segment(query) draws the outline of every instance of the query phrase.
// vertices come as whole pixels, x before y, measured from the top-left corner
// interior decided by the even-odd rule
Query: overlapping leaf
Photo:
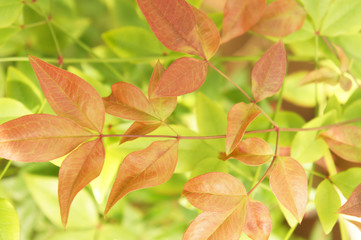
[[[227,130],[226,139],[226,153],[227,155],[234,151],[237,146],[241,140],[248,126],[260,113],[260,111],[255,104],[238,103],[231,108],[228,114]]]
[[[105,156],[105,152],[102,140],[100,137],[99,139],[82,144],[81,146],[74,151],[65,159],[60,168],[59,175],[59,181],[58,192],[60,209],[62,220],[63,225],[66,226],[68,218],[71,203],[78,192],[82,189],[91,181],[97,177],[100,173],[102,169],[104,161]]]
[[[340,76],[334,69],[323,67],[324,68],[317,69],[309,73],[301,80],[300,84],[303,85],[313,83],[320,83],[322,82],[327,83],[333,85],[337,84],[338,80]]]
[[[345,204],[341,206],[341,207],[338,211],[339,213],[352,216],[359,217],[360,219],[361,215],[361,184],[356,187],[356,188],[352,193],[351,195]]]
[[[233,208],[238,205],[243,198],[247,195],[247,193],[243,185],[239,180],[232,176],[228,174],[220,172],[213,172],[211,173],[203,174],[188,181],[184,187],[183,193],[190,203],[196,207],[203,210],[208,211],[227,211]]]
[[[183,240],[203,240],[212,239],[237,240],[239,239],[244,228],[245,223],[246,219],[246,211],[247,197],[244,197],[237,206],[232,209],[233,210],[218,212],[204,212],[197,216],[191,223],[184,234]]]
[[[29,55],[30,62],[38,78],[43,91],[50,105],[56,114],[60,116],[69,118],[71,119],[80,125],[98,132],[102,132],[104,121],[104,106],[100,96],[92,86],[77,76],[64,70],[60,69],[37,58]]]
[[[248,138],[246,139],[241,141],[235,149],[231,154],[226,157],[229,158],[234,158],[240,161],[245,164],[254,166],[257,165],[261,165],[268,161],[272,158],[273,154],[273,150],[272,149],[267,142],[262,139],[258,138]]]
[[[349,161],[356,162],[361,162],[361,128],[355,126],[347,125],[343,125],[345,126],[340,126],[332,128],[325,132],[320,135],[326,142],[331,150],[336,154],[342,158]]]
[[[201,87],[206,78],[208,65],[205,61],[197,59],[187,57],[183,57],[178,59],[171,64],[164,73],[160,79],[158,83],[157,87],[155,91],[155,95],[159,97],[173,96],[177,96],[186,94],[194,91]]]
[[[117,201],[130,192],[135,190],[159,185],[167,181],[172,175],[176,166],[178,155],[178,141],[174,140],[169,140],[167,141],[156,141],[146,148],[129,154],[123,161],[120,167],[109,197],[105,212],[105,215]]]
[[[269,239],[272,227],[272,220],[269,211],[266,206],[262,203],[261,202],[249,199],[246,209],[246,219],[244,231],[246,235],[252,239],[257,240],[265,240]]]
[[[63,156],[76,148],[81,143],[95,136],[94,135],[71,120],[66,118],[45,114],[35,114],[33,115],[27,115],[10,121],[0,125],[0,157],[16,161],[33,162],[49,161],[59,157]]]
[[[223,26],[222,41],[226,42],[232,39],[245,33],[258,22],[262,15],[266,7],[266,0],[227,0],[225,6],[224,11]]]
[[[277,157],[275,165],[270,176],[270,184],[272,191],[280,202],[288,209],[297,220],[299,222],[301,222],[306,209],[308,192],[307,187],[307,176],[302,166],[295,160],[289,157]]]
[[[149,133],[155,130],[162,125],[162,123],[142,122],[134,122],[127,130],[124,134],[127,135],[144,135]],[[123,144],[122,143],[136,139],[138,137],[122,137],[120,141],[120,144]]]
[[[197,25],[195,16],[190,5],[184,0],[175,0],[171,1],[167,0],[137,0],[139,6],[152,30],[158,39],[168,48],[175,51],[183,52],[200,56],[205,57],[202,46],[202,44],[197,31]]]
[[[286,58],[286,53],[282,40],[271,47],[262,57],[255,65],[252,71],[252,92],[256,102],[260,101],[277,93],[280,89],[282,85],[286,72],[287,59]]]
[[[261,18],[255,26],[253,26],[252,31],[260,34],[265,35],[276,37],[284,37],[298,30],[302,27],[304,22],[306,18],[306,13],[304,9],[298,4],[296,0],[276,0],[267,6]]]

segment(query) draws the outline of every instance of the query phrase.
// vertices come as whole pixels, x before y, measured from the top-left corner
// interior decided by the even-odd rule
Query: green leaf
[[[138,240],[139,238],[132,232],[126,228],[120,225],[116,225],[107,224],[103,225],[102,225],[97,234],[97,239],[121,239],[134,240]]]
[[[341,205],[341,201],[338,194],[336,190],[329,180],[325,178],[318,186],[316,190],[315,202],[316,206],[317,213],[321,222],[322,226],[324,230],[325,234],[329,234],[332,230],[337,221],[339,214],[337,213],[338,209]]]
[[[4,44],[10,39],[17,33],[20,31],[20,28],[16,27],[10,27],[6,28],[0,29],[0,37],[1,35],[0,42],[0,46],[2,46]],[[1,21],[0,23],[1,25]]]
[[[203,0],[186,0],[188,3],[195,7],[199,8],[202,3]]]
[[[209,157],[204,159],[196,162],[198,163],[195,165],[191,174],[191,178],[207,173],[212,172],[223,172],[227,173],[228,171],[227,164],[226,162],[221,160],[214,157]]]
[[[342,193],[347,199],[349,198],[351,194],[358,185],[361,184],[361,177],[360,179],[361,173],[361,168],[351,168],[349,169],[341,172],[336,175],[332,176],[331,177],[332,182],[337,186]]]
[[[5,122],[27,114],[32,114],[32,112],[28,109],[20,102],[14,99],[8,98],[0,98],[0,124],[1,124]]]
[[[322,157],[323,157],[324,153],[328,148],[327,144],[321,139],[316,138],[318,131],[301,131],[296,134],[293,140],[291,147],[291,157],[295,159],[301,163],[308,163],[316,161]],[[324,115],[316,118],[305,124],[302,128],[309,128],[322,126],[330,124],[335,122],[336,118],[336,110],[331,111]]]
[[[152,32],[140,27],[129,26],[127,27],[123,27],[116,29],[111,30],[102,34],[103,39],[113,52],[117,54],[120,57],[128,57],[151,56],[160,56],[164,53],[164,48]]]
[[[202,93],[198,93],[196,103],[196,111],[197,123],[200,135],[206,136],[217,135],[223,135],[226,133],[227,125],[227,116],[222,107],[217,103],[213,101]],[[205,141],[212,146],[217,150],[224,151],[225,139],[216,139],[212,140]]]
[[[29,109],[34,112],[38,109],[43,100],[43,94],[35,84],[25,75],[17,69],[11,66],[8,70],[7,76],[6,93],[6,97],[13,98],[21,102]]]
[[[315,27],[315,30],[319,30],[320,27],[323,19],[329,7],[332,2],[332,0],[301,0],[302,4],[303,2],[304,7],[308,14],[311,18]]]
[[[54,177],[37,175],[32,174],[28,173],[24,173],[24,179],[32,197],[37,204],[40,209],[44,214],[52,223],[60,228],[62,227],[62,222],[61,222],[59,205],[58,200],[58,195],[57,191],[58,187],[58,179]],[[70,211],[67,229],[78,229],[92,227],[96,226],[98,223],[98,216],[96,208],[89,193],[83,190],[77,196],[74,200],[72,207]]]
[[[10,202],[4,199],[0,198],[0,239],[3,240],[18,240],[19,238],[19,233],[20,229],[19,224],[19,220],[15,209]]]
[[[332,2],[329,8],[323,24],[321,28],[321,35],[331,36],[335,36],[347,34],[357,33],[361,28],[361,14],[360,16],[361,8],[361,0],[336,0]]]
[[[89,230],[65,230],[57,232],[53,235],[50,237],[46,239],[49,240],[63,240],[67,239],[72,240],[85,240],[94,239],[95,237],[96,231],[95,229],[91,229]]]
[[[0,28],[3,28],[8,26],[12,24],[17,18],[22,10],[23,4],[21,0],[0,0]]]
[[[354,119],[359,118],[361,117],[361,111],[359,111],[361,108],[361,100],[358,100],[345,107],[343,113],[341,117],[341,121],[345,121]],[[361,123],[359,122],[355,122],[357,123],[353,123],[353,125],[360,127],[361,127]]]

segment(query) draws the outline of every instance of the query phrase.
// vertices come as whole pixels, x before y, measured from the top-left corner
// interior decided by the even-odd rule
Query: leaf
[[[149,133],[155,130],[163,124],[161,123],[157,123],[139,122],[134,122],[127,130],[124,134],[127,135],[144,135]],[[138,137],[122,137],[119,144],[126,143],[124,142],[131,141],[137,138]]]
[[[12,37],[18,33],[21,29],[17,27],[7,27],[9,28],[4,28],[0,29],[0,36],[2,36],[2,38],[0,40],[0,46],[2,46],[9,41]],[[4,22],[0,22],[0,24],[2,23]]]
[[[191,176],[192,178],[200,175],[212,172],[223,172],[227,173],[228,171],[227,163],[215,157],[207,157],[197,162],[192,169],[191,174]]]
[[[287,61],[286,57],[286,53],[282,40],[271,47],[258,61],[255,65],[252,71],[252,92],[256,102],[258,102],[277,93],[280,89],[282,85],[286,72]]]
[[[326,142],[329,147],[335,154],[344,159],[348,161],[355,162],[361,162],[361,140],[360,142],[361,134],[361,128],[355,126],[347,125],[342,126],[334,127],[325,132],[320,134],[320,135]]]
[[[36,162],[49,161],[62,156],[68,153],[77,147],[82,142],[95,136],[90,132],[68,119],[61,117],[45,114],[34,114],[32,115],[28,115],[15,119],[0,125],[0,157],[15,161]]]
[[[199,36],[206,59],[208,59],[212,58],[217,51],[219,47],[220,43],[220,35],[217,27],[211,19],[202,11],[194,7],[192,7],[193,12],[196,18],[197,28]]]
[[[60,69],[45,62],[33,56],[29,56],[30,62],[38,78],[43,91],[50,105],[56,114],[60,116],[69,118],[71,119],[80,125],[101,133],[103,128],[105,115],[104,106],[101,97],[91,85],[77,76],[64,70]]]
[[[208,65],[205,61],[188,57],[183,57],[176,60],[169,66],[160,79],[158,83],[157,87],[155,91],[156,96],[161,97],[174,96],[178,96],[193,92],[201,87],[206,78]]]
[[[334,69],[323,67],[324,68],[317,69],[310,72],[301,80],[300,84],[303,85],[309,84],[312,83],[323,83],[321,82],[327,83],[331,85],[336,85],[340,76]]]
[[[120,57],[125,58],[131,57],[148,56],[161,56],[163,52],[163,47],[150,31],[140,27],[132,26],[120,27],[122,28],[113,29],[102,34],[102,37],[111,50]]]
[[[276,0],[267,6],[261,18],[255,26],[253,26],[251,30],[255,32],[260,34],[265,35],[276,37],[284,37],[300,29],[303,25],[306,18],[306,13],[304,9],[294,0]]]
[[[0,0],[0,28],[2,28],[10,26],[16,20],[20,13],[24,4],[23,5],[22,1],[16,0]]]
[[[4,123],[5,122],[24,115],[32,114],[32,112],[25,107],[22,103],[14,99],[10,98],[0,98],[0,123]]]
[[[311,17],[316,28],[315,30],[319,30],[320,27],[323,19],[325,16],[328,10],[328,9],[331,5],[332,0],[316,0],[318,1],[312,0],[301,0],[301,2],[303,2],[304,7],[308,14]]]
[[[158,121],[157,116],[154,109],[149,101],[140,89],[133,85],[125,82],[119,82],[112,85],[112,94],[105,98],[103,98],[105,109],[107,113],[121,118],[138,121]]]
[[[360,20],[361,20],[359,13],[361,10],[361,0],[337,0],[331,3],[326,16],[323,22],[320,33],[327,36],[334,36],[350,34],[359,32],[361,28]]]
[[[145,149],[133,152],[124,159],[120,167],[109,197],[105,211],[105,215],[114,206],[117,201],[130,192],[136,190],[156,186],[168,181],[174,172],[177,163],[178,153],[178,141],[174,140],[170,140],[166,141],[157,141],[153,143]]]
[[[233,176],[226,173],[216,172],[208,173],[193,178],[186,183],[183,190],[183,194],[192,205],[202,210],[207,211],[218,212],[227,211],[237,206],[240,202],[247,194],[246,190],[241,182]]]
[[[247,204],[246,211],[246,220],[245,224],[244,231],[245,234],[252,239],[259,240],[265,240],[269,239],[272,227],[272,220],[269,211],[266,206],[262,203],[261,202],[250,199],[249,199]]]
[[[341,205],[341,201],[339,196],[336,190],[332,184],[328,179],[324,179],[318,186],[316,190],[315,202],[316,206],[317,213],[323,228],[325,234],[329,234],[332,230],[337,221],[339,215],[337,211]]]
[[[15,209],[9,201],[5,199],[0,198],[0,238],[4,240],[16,240],[20,239],[20,231],[19,220]]]
[[[330,177],[332,181],[342,193],[345,197],[345,198],[349,198],[354,189],[360,184],[361,184],[361,177],[360,179],[361,173],[361,168],[351,168],[347,170],[338,173],[338,174],[331,176]]]
[[[361,231],[361,222],[348,219],[346,219],[347,221],[351,223],[355,226]]]
[[[243,34],[253,27],[257,23],[261,17],[263,13],[266,8],[266,0],[227,0],[225,6],[224,11],[223,26],[222,41],[226,42],[239,36]]]
[[[200,56],[205,58],[201,43],[201,41],[197,32],[196,18],[190,5],[183,0],[175,0],[171,1],[165,0],[137,0],[139,6],[153,32],[159,40],[161,42],[168,48],[174,51],[183,52]]]
[[[226,153],[227,155],[234,151],[237,146],[241,140],[248,126],[260,113],[260,111],[255,104],[238,103],[233,106],[230,110],[228,114],[227,123],[226,146]]]
[[[244,197],[241,201],[238,206],[229,211],[217,212],[204,212],[199,215],[191,222],[183,236],[183,240],[198,240],[217,239],[238,240],[240,237],[243,230],[246,219],[246,211],[247,197]]]
[[[177,97],[158,97],[155,95],[155,91],[158,85],[160,79],[165,71],[165,70],[162,64],[158,61],[154,68],[149,84],[148,91],[148,95],[150,102],[162,120],[166,120],[171,114],[174,110],[177,104]]]
[[[255,166],[263,164],[271,159],[273,155],[274,154],[272,149],[267,142],[260,138],[252,137],[254,138],[248,138],[240,142],[233,152],[226,158],[234,158],[247,165]]]
[[[339,213],[356,217],[361,217],[361,184],[359,184],[353,192],[345,204],[340,207],[338,211]]]
[[[81,146],[74,151],[65,159],[60,168],[59,173],[59,181],[58,192],[60,209],[62,220],[64,227],[66,226],[70,209],[71,204],[74,198],[80,190],[81,190],[89,183],[94,179],[99,176],[103,166],[104,162],[105,152],[102,140],[100,137],[99,139],[82,144]]]
[[[307,176],[302,166],[295,160],[290,157],[277,157],[275,165],[271,173],[270,178],[270,184],[272,191],[278,200],[291,212],[293,216],[295,216],[299,223],[301,222],[306,209],[308,192],[307,185]]]

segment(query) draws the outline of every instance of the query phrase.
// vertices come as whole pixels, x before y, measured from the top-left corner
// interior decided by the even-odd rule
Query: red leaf
[[[236,148],[228,157],[229,158],[234,158],[247,165],[255,166],[257,165],[261,165],[263,164],[272,158],[273,154],[273,150],[272,149],[267,142],[262,139],[253,137],[255,138],[249,138],[242,141],[239,144]]]
[[[124,134],[127,135],[144,135],[149,133],[155,130],[163,124],[161,123],[156,123],[138,122],[134,122],[127,130]],[[130,141],[137,139],[137,137],[122,137],[120,143],[118,144],[121,144],[125,142]]]
[[[255,65],[252,71],[252,92],[256,102],[260,101],[277,93],[280,89],[282,85],[286,72],[287,59],[286,58],[286,53],[282,40],[271,47],[261,58]]]
[[[335,154],[344,159],[353,162],[361,162],[361,128],[355,126],[349,125],[343,125],[345,126],[340,126],[332,128],[325,132],[319,135],[325,140],[329,147]]]
[[[183,193],[190,203],[196,207],[202,210],[215,212],[216,211],[227,211],[233,208],[238,205],[243,198],[247,195],[247,193],[243,185],[239,180],[232,176],[226,173],[218,172],[213,172],[198,176],[188,181],[184,186]]]
[[[165,71],[165,70],[162,64],[158,61],[153,71],[150,81],[148,89],[148,94],[150,102],[160,117],[161,121],[167,119],[174,110],[177,104],[177,97],[158,97],[155,95],[155,91],[158,85],[160,79]]]
[[[193,12],[196,18],[197,26],[199,28],[197,28],[202,45],[204,53],[205,53],[206,59],[208,59],[212,58],[217,51],[219,47],[220,43],[220,37],[219,32],[216,26],[213,22],[205,13],[198,9],[194,7],[192,7]]]
[[[352,193],[347,201],[344,205],[340,207],[338,212],[342,214],[358,217],[360,218],[361,216],[361,184],[356,187],[356,188]]]
[[[29,56],[30,62],[39,80],[41,87],[48,102],[56,114],[60,116],[69,118],[71,119],[80,125],[101,133],[103,128],[105,115],[104,106],[101,97],[92,86],[78,76],[49,64],[33,56]]]
[[[289,157],[277,157],[275,165],[270,176],[270,184],[272,191],[277,198],[281,203],[284,206],[292,213],[299,222],[301,222],[306,209],[308,192],[307,185],[307,176],[302,166],[295,160]]]
[[[178,157],[178,141],[174,140],[169,140],[167,141],[157,141],[153,143],[145,149],[130,153],[123,161],[120,167],[109,197],[105,212],[105,215],[117,201],[130,192],[135,190],[159,185],[169,180],[175,169]]]
[[[265,35],[276,37],[284,37],[298,30],[302,27],[304,22],[306,18],[306,13],[304,9],[298,4],[296,0],[276,0],[267,6],[261,18],[257,24],[253,26],[252,31],[260,34]]]
[[[237,146],[241,140],[248,126],[260,113],[260,111],[255,104],[238,103],[231,108],[228,114],[228,118],[226,140],[226,154],[229,155]]]
[[[252,239],[257,240],[268,240],[272,229],[272,221],[268,208],[262,203],[261,202],[249,199],[246,210],[246,221],[244,231],[246,235]]]
[[[194,91],[201,87],[206,78],[208,65],[205,61],[187,57],[183,57],[176,60],[172,63],[164,73],[158,83],[156,91],[156,95],[159,97],[172,96],[177,96],[186,94]]]
[[[115,116],[126,119],[138,121],[159,121],[153,107],[149,101],[140,89],[133,85],[125,82],[119,82],[112,85],[112,94],[109,96],[103,99],[106,111],[108,113]]]
[[[172,50],[197,55],[205,58],[197,30],[196,19],[190,6],[183,0],[137,0],[139,6],[152,30],[158,39],[168,48]]]
[[[67,223],[70,207],[73,200],[77,193],[100,174],[103,166],[105,156],[105,152],[102,140],[100,137],[99,139],[82,144],[81,146],[74,151],[65,159],[60,168],[59,175],[59,184],[58,190],[59,202],[61,214],[62,222],[65,227]]]
[[[0,157],[15,161],[36,162],[49,161],[65,155],[77,147],[81,143],[95,136],[95,135],[88,131],[69,119],[61,117],[45,114],[34,114],[32,115],[27,115],[13,120],[0,125]]]
[[[204,212],[197,216],[191,223],[187,229],[183,237],[183,240],[205,240],[209,239],[230,240],[239,240],[244,227],[246,215],[246,209],[247,197],[244,197],[237,207],[233,208],[232,210],[220,212]]]
[[[223,27],[222,41],[226,42],[243,34],[246,32],[259,21],[266,7],[266,0],[227,0],[224,10]]]

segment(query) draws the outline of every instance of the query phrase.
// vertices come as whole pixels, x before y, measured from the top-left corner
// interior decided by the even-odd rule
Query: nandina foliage
[[[27,115],[0,125],[0,157],[15,161],[30,162],[43,162],[67,155],[60,168],[58,193],[62,224],[66,226],[72,201],[81,190],[101,173],[105,156],[103,128],[105,113],[134,122],[120,139],[121,144],[152,132],[162,125],[174,130],[167,123],[168,118],[176,108],[178,96],[194,92],[205,82],[209,67],[217,69],[209,62],[218,50],[220,43],[220,35],[215,23],[203,12],[193,7],[183,0],[136,0],[154,34],[164,46],[172,50],[194,55],[178,58],[166,70],[160,62],[156,63],[150,79],[147,96],[137,86],[121,81],[112,85],[110,95],[102,99],[93,87],[76,75],[51,65],[33,56],[29,59],[45,96],[56,115],[41,114]],[[182,239],[239,239],[242,233],[253,239],[269,239],[272,227],[272,220],[265,204],[252,198],[252,192],[268,174],[271,190],[280,203],[300,224],[305,214],[308,197],[308,182],[306,172],[298,160],[288,156],[280,156],[279,137],[281,131],[286,131],[271,120],[272,128],[268,130],[276,133],[276,144],[255,137],[244,138],[247,128],[261,115],[267,116],[257,103],[278,93],[284,83],[287,65],[287,55],[283,41],[277,39],[276,43],[267,50],[254,66],[251,79],[253,97],[246,96],[249,101],[236,103],[229,109],[224,151],[219,154],[220,162],[233,158],[248,166],[261,165],[271,162],[264,177],[248,192],[240,181],[229,173],[215,172],[207,173],[190,179],[184,186],[183,194],[191,204],[204,211],[190,223]],[[226,42],[250,30],[260,34],[276,37],[284,37],[302,28],[307,12],[294,0],[276,0],[267,6],[265,1],[227,0],[224,12],[222,41]],[[126,156],[121,164],[106,205],[105,214],[120,200],[129,193],[136,190],[160,185],[170,179],[177,165],[179,142],[184,139],[178,135],[170,136],[173,140],[158,140],[141,150],[135,151]],[[361,130],[358,126],[334,126],[319,135],[333,152],[348,161],[360,162],[361,153],[360,146]],[[352,193],[347,202],[339,209],[339,213],[360,217],[360,184]],[[324,68],[320,68],[306,77],[302,84],[324,81],[326,75],[328,81],[336,79],[347,89],[348,83]],[[349,62],[342,50],[336,46],[343,75],[348,71]],[[329,189],[331,183],[323,185]]]

